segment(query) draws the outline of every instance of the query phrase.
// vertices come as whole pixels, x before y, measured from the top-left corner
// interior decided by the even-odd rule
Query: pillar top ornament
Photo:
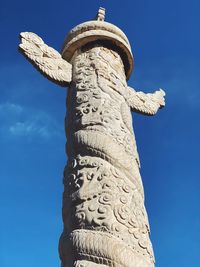
[[[133,57],[130,44],[126,36],[123,31],[116,26],[110,23],[104,21],[105,17],[105,9],[100,7],[95,20],[87,21],[76,26],[69,32],[64,42],[62,50],[62,57],[69,62],[72,58],[76,50],[87,44],[95,41],[96,42],[102,43],[109,48],[110,47],[115,50],[119,53],[122,59],[124,65],[127,81],[130,76],[133,69]]]
[[[96,19],[96,20],[100,21],[104,21],[105,19],[105,9],[106,8],[100,7],[97,14]]]

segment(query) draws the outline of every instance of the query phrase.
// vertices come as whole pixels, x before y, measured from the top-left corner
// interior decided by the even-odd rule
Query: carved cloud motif
[[[63,86],[67,86],[71,82],[72,74],[72,65],[62,58],[59,52],[45,44],[39,36],[34,33],[30,32],[21,32],[20,35],[21,42],[19,46],[19,49],[22,53],[34,66],[38,70],[46,77],[55,83]]]

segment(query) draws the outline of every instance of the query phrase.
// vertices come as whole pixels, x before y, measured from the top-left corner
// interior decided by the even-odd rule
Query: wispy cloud
[[[22,112],[23,111],[23,107],[17,104],[11,103],[3,103],[5,104],[1,104],[0,107],[0,113],[5,115],[5,113],[10,112],[8,113],[18,114]]]
[[[30,108],[19,105],[19,104],[7,102],[7,103],[0,104],[0,119],[3,123],[0,129],[1,136],[12,137],[31,137],[38,136],[47,139],[49,139],[54,136],[58,136],[62,134],[62,128],[58,124],[55,119],[48,114],[43,111]]]

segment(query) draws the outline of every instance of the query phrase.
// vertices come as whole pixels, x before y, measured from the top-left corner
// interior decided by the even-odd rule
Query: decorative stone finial
[[[100,7],[96,16],[96,20],[99,21],[104,21],[105,19],[105,8],[101,7]]]
[[[95,20],[88,21],[80,24],[73,28],[68,34],[64,42],[63,47],[61,52],[62,58],[69,62],[70,62],[75,52],[81,47],[89,43],[94,42],[103,42],[105,46],[112,46],[114,50],[118,51],[121,57],[124,64],[125,71],[127,79],[128,80],[132,71],[133,67],[133,56],[131,51],[131,47],[127,37],[119,28],[112,24],[104,21],[105,17],[105,8],[100,7]]]

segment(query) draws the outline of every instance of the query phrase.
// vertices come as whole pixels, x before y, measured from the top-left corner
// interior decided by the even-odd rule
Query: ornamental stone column
[[[154,257],[151,242],[149,238],[150,231],[147,214],[144,205],[144,194],[140,172],[140,165],[132,123],[131,111],[147,115],[154,115],[164,104],[164,91],[160,90],[147,94],[137,91],[126,85],[133,68],[133,58],[130,45],[126,36],[118,27],[104,21],[105,10],[100,7],[96,20],[88,21],[77,26],[70,31],[64,43],[61,54],[45,44],[41,38],[34,33],[24,32],[20,34],[21,39],[20,50],[40,72],[52,81],[60,85],[68,88],[66,122],[67,149],[68,161],[64,171],[63,216],[64,229],[59,242],[59,249],[62,267],[154,267]]]

